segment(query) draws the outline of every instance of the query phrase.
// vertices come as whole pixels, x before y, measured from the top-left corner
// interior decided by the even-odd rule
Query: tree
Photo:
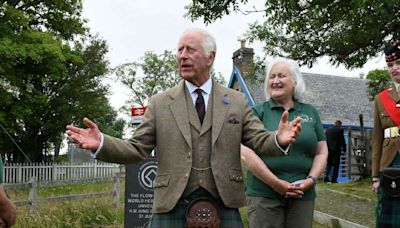
[[[24,161],[25,157],[21,154],[19,147],[25,152],[32,161],[42,161],[44,156],[52,150],[59,151],[66,124],[81,121],[82,117],[93,115],[110,115],[110,110],[106,96],[109,88],[101,84],[101,80],[108,71],[108,62],[105,57],[107,46],[104,41],[95,36],[91,36],[84,26],[85,21],[81,17],[82,5],[80,0],[60,1],[61,0],[25,1],[12,0],[0,2],[0,94],[1,98],[0,113],[0,123],[5,128],[0,130],[0,149],[1,153],[13,154],[14,161]],[[12,141],[18,143],[19,149]]]
[[[391,77],[387,70],[388,69],[376,69],[371,71],[367,73],[368,85],[367,92],[369,100],[374,100],[374,96],[379,93],[386,88],[391,86]]]
[[[175,85],[179,82],[180,78],[178,72],[178,68],[175,56],[173,55],[171,51],[165,51],[160,55],[150,51],[144,53],[144,56],[138,62],[130,62],[119,65],[114,70],[115,74],[120,82],[128,88],[129,88],[132,93],[131,101],[130,99],[127,104],[129,109],[137,105],[142,107],[146,106],[148,101],[151,96]]]
[[[143,57],[138,61],[121,64],[114,69],[114,72],[120,82],[128,88],[132,94],[131,100],[129,100],[124,108],[127,111],[136,106],[145,107],[151,96],[157,93],[177,85],[181,78],[178,71],[178,65],[175,54],[170,51],[165,50],[162,54],[157,55],[156,53],[150,51],[145,53]],[[218,83],[224,83],[224,80],[221,74],[216,74],[212,70],[211,75]]]
[[[366,0],[361,1],[313,0],[266,0],[264,9],[258,10],[249,10],[245,13],[263,12],[265,21],[252,23],[245,36],[251,41],[258,40],[264,42],[264,51],[271,55],[288,56],[297,60],[302,64],[306,64],[311,67],[320,56],[328,56],[332,64],[343,64],[348,68],[362,67],[367,60],[380,54],[382,48],[389,39],[400,34],[400,3],[387,0],[382,1]],[[210,23],[232,12],[242,11],[243,5],[251,1],[245,0],[217,0],[213,1],[193,0],[191,4],[186,6],[187,14],[192,20],[202,18],[205,23]]]

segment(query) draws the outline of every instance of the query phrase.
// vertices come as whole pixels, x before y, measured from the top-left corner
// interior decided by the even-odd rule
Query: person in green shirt
[[[2,185],[3,181],[2,176],[3,178],[3,162],[1,156],[0,157],[0,227],[2,228],[6,228],[10,227],[15,224],[16,218],[16,207],[14,203],[10,200],[8,198],[6,194]]]
[[[302,103],[302,98],[305,91],[305,85],[297,63],[290,59],[278,59],[269,64],[265,84],[266,101],[253,107],[254,114],[263,122],[266,129],[273,131],[277,130],[280,117],[284,111],[289,111],[289,120],[297,117],[301,117],[302,129],[294,144],[290,144],[289,155],[280,157],[273,157],[255,154],[249,148],[242,146],[242,161],[248,169],[246,194],[247,199],[249,223],[250,227],[263,228],[271,227],[280,228],[307,228],[312,227],[316,180],[325,170],[328,153],[324,130],[317,110],[310,104]]]

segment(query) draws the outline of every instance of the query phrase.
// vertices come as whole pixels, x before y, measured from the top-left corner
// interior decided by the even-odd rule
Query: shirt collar
[[[206,94],[210,94],[211,93],[212,85],[212,81],[210,77],[202,86],[198,87],[190,82],[186,80],[185,79],[185,84],[191,94],[198,88],[202,89]]]
[[[269,105],[271,109],[282,108],[282,106],[278,105],[271,97],[268,101]],[[288,111],[293,110],[300,110],[301,108],[300,103],[296,100],[294,100],[294,104],[292,108]]]

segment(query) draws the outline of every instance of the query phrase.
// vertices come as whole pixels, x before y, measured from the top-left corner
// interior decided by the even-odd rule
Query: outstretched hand
[[[67,129],[66,133],[78,144],[79,144],[80,148],[94,151],[97,150],[100,144],[101,138],[101,133],[99,129],[96,124],[87,118],[83,118],[83,122],[88,128],[84,129],[76,127],[72,125],[67,125],[66,128]]]
[[[289,123],[288,119],[289,113],[288,111],[284,111],[281,117],[281,119],[278,127],[277,136],[278,143],[283,146],[287,146],[294,143],[301,130],[301,119],[298,117]]]

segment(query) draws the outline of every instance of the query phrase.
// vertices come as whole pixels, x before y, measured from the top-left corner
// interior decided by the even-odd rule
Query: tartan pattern
[[[376,224],[376,228],[387,228],[400,227],[400,197],[396,198],[388,196],[383,190],[381,184],[378,189],[378,193],[377,195],[378,199],[378,203],[376,209],[376,218],[377,216]],[[400,156],[398,153],[390,167],[396,167],[400,168]]]
[[[195,105],[199,118],[201,124],[202,124],[205,116],[205,103],[204,98],[202,94],[203,89],[196,89],[195,91],[198,95],[196,100]]]
[[[187,197],[180,199],[174,209],[169,212],[165,213],[153,213],[150,223],[148,227],[153,228],[184,228],[186,223],[185,216],[186,208],[192,200],[201,196],[211,198],[211,194],[203,195],[204,190],[201,190],[201,195],[197,189],[196,191]],[[223,205],[222,201],[213,199],[216,202],[219,209],[221,222],[220,224],[220,228],[244,228],[238,208],[229,208]]]

